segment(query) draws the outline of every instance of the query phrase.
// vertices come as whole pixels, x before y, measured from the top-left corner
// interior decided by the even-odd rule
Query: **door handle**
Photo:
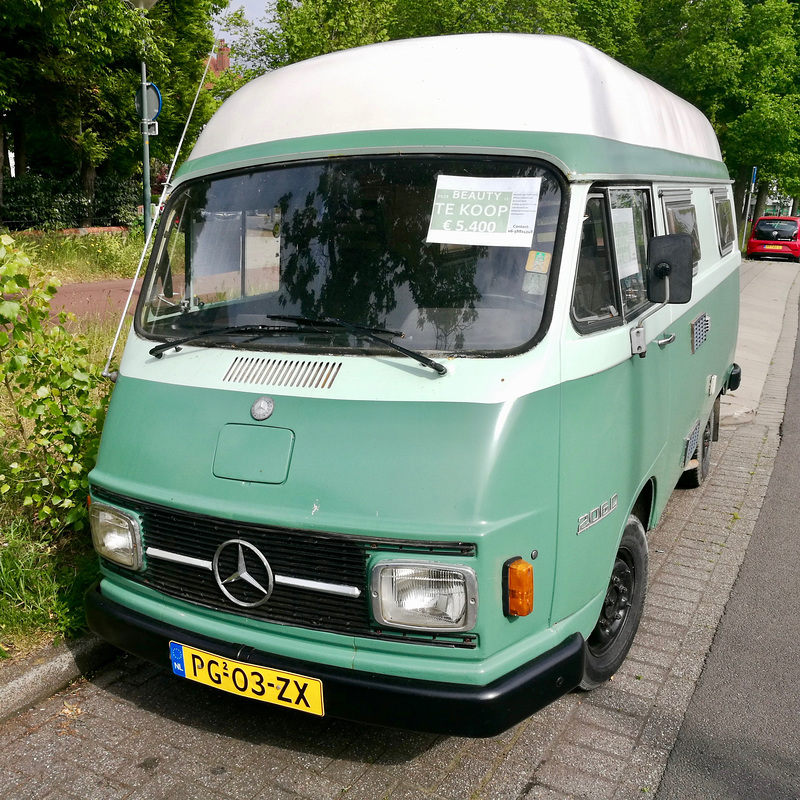
[[[656,340],[656,343],[661,347],[668,345],[675,341],[677,335],[673,334],[669,334],[664,338]]]

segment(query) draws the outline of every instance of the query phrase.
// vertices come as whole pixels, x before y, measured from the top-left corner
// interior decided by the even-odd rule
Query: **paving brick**
[[[615,733],[607,729],[584,724],[583,725],[575,724],[565,733],[565,740],[573,744],[592,749],[616,758],[622,760],[629,758],[636,744],[636,739]]]
[[[373,766],[368,768],[357,781],[348,786],[345,796],[345,800],[383,800],[391,796],[392,791],[401,783],[398,778],[383,771]]]
[[[535,785],[540,785],[572,797],[586,798],[586,800],[608,800],[613,797],[617,785],[615,781],[606,780],[596,775],[581,771],[574,766],[548,762],[537,772]]]
[[[481,788],[484,783],[490,778],[493,770],[492,765],[480,759],[467,757],[459,760],[438,787],[435,792],[442,797],[457,800],[470,797]]]
[[[276,776],[274,783],[280,788],[291,791],[309,800],[333,800],[343,794],[345,787],[318,774],[294,764],[290,764]]]
[[[642,722],[641,718],[591,703],[585,703],[580,706],[575,716],[576,723],[600,728],[621,736],[634,739],[638,737],[642,728]]]

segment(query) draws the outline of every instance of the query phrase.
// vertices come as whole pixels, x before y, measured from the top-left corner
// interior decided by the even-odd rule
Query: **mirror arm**
[[[636,326],[630,330],[631,348],[631,355],[637,355],[641,358],[646,357],[647,349],[644,326],[646,320],[662,308],[669,304],[670,298],[670,284],[668,275],[664,276],[665,284],[665,301],[653,307],[641,316]]]

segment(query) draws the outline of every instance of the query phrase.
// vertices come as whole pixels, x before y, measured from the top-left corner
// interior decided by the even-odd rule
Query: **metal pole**
[[[751,195],[749,186],[745,194],[745,206],[743,210],[743,227],[742,240],[740,250],[744,250],[747,237],[748,224]]]
[[[146,65],[143,59],[141,65],[142,126],[143,144],[143,215],[145,239],[149,233],[151,222],[150,197],[151,193],[149,163],[149,113],[147,91],[147,82]]]

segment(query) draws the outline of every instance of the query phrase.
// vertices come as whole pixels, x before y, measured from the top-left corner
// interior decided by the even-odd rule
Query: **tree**
[[[800,185],[800,118],[797,108],[799,58],[796,41],[800,26],[791,0],[492,0],[376,0],[367,4],[351,0],[276,0],[269,26],[248,31],[245,46],[258,73],[330,51],[389,39],[487,31],[508,31],[566,35],[586,41],[670,89],[698,107],[708,116],[719,138],[731,175],[736,178],[737,212],[753,165],[757,165],[764,184],[795,195]]]
[[[800,123],[796,108],[798,58],[794,6],[787,0],[761,0],[749,4],[743,0],[644,0],[640,27],[647,57],[634,66],[701,109],[709,118],[719,138],[725,160],[732,176],[736,179],[737,213],[741,213],[742,202],[752,166],[758,166],[766,198],[766,187],[775,184],[786,189],[800,178],[797,151]]]
[[[194,89],[203,71],[203,59],[213,43],[209,17],[227,4],[227,0],[163,0],[146,16],[120,0],[5,0],[0,6],[0,112],[12,134],[18,174],[29,172],[62,180],[78,177],[89,202],[93,196],[95,178],[99,167],[128,177],[138,168],[141,143],[132,97],[141,80],[139,63],[144,54],[154,81],[162,84],[166,105],[161,123],[162,138],[154,140],[154,155],[172,151],[182,128],[182,120],[194,97]]]

